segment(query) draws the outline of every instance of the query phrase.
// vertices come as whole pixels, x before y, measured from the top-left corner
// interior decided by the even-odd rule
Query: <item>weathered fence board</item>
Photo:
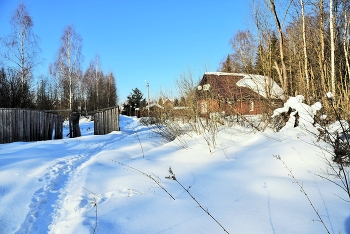
[[[63,124],[62,117],[54,114],[41,111],[34,110],[18,109],[4,109],[0,108],[0,143],[7,143],[19,141],[26,141],[24,142],[32,141],[51,140],[54,132],[54,139],[62,139]]]
[[[117,107],[113,107],[115,108],[111,108],[103,110],[94,114],[94,134],[97,135],[102,135],[107,134],[113,131],[119,131],[119,111]]]

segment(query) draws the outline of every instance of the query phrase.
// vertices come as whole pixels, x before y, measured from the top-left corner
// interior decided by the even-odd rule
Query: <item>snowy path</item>
[[[66,186],[72,184],[72,180],[77,173],[83,168],[86,163],[101,152],[105,150],[126,138],[133,133],[133,127],[129,125],[130,119],[122,119],[121,120],[122,131],[113,133],[103,136],[85,136],[81,138],[39,142],[24,143],[22,142],[0,145],[0,158],[3,159],[0,168],[0,193],[1,197],[0,202],[0,233],[48,233],[49,229],[54,217],[57,219],[61,201],[68,195]],[[22,222],[18,220],[14,222],[12,218],[13,214],[23,218]],[[93,123],[90,123],[89,134],[93,131]],[[3,204],[8,204],[6,208]],[[8,181],[9,174],[11,179]],[[7,187],[6,184],[12,185]],[[16,226],[20,226],[19,230]]]
[[[29,206],[30,208],[25,220],[20,229],[17,233],[26,233],[34,231],[38,233],[48,233],[48,228],[51,223],[56,210],[57,202],[62,198],[62,194],[66,186],[77,171],[80,166],[96,155],[110,145],[121,139],[122,137],[117,138],[111,137],[103,143],[93,144],[86,146],[85,152],[80,149],[76,151],[72,151],[63,159],[56,160],[55,164],[47,169],[43,177],[39,178],[38,181],[44,181],[44,186],[36,190]]]

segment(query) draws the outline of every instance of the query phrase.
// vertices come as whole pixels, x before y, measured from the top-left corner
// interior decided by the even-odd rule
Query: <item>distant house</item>
[[[141,116],[148,116],[148,109],[149,111],[149,116],[153,117],[157,117],[161,115],[164,111],[164,107],[155,102],[154,102],[152,103],[148,106],[148,104],[145,108],[144,106],[142,113],[141,111]]]
[[[166,110],[170,110],[174,108],[174,104],[173,101],[169,100],[171,99],[166,99],[163,104],[163,106],[165,109]]]
[[[159,111],[164,109],[165,108],[157,103],[153,103],[149,105],[150,112],[151,111]],[[148,108],[148,104],[145,108],[146,110]]]
[[[208,72],[204,74],[202,79],[197,87],[196,93],[198,102],[199,111],[201,115],[207,115],[214,112],[223,112],[226,114],[236,114],[238,113],[246,115],[250,115],[266,113],[267,109],[265,108],[268,106],[274,105],[278,106],[284,98],[283,91],[273,80],[261,75],[255,75],[235,73],[213,72]]]

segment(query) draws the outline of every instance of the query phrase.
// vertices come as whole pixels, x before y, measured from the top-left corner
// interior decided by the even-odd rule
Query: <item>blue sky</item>
[[[201,77],[205,71],[216,71],[221,60],[231,52],[229,41],[236,31],[247,29],[247,24],[249,8],[246,0],[119,0],[109,0],[99,1],[87,0],[81,1],[59,0],[24,0],[25,3],[34,22],[34,32],[40,39],[39,44],[41,51],[42,64],[35,68],[35,73],[39,75],[48,75],[48,65],[54,61],[59,45],[63,29],[68,25],[74,25],[76,30],[83,38],[84,71],[97,53],[100,57],[104,72],[111,71],[115,74],[120,101],[125,100],[128,94],[136,87],[140,89],[146,98],[147,92],[145,80],[149,81],[151,98],[158,99],[160,89],[167,91],[172,90],[175,95],[175,80],[182,74],[190,69],[196,77]],[[9,21],[19,1],[13,0],[0,0],[0,37],[6,36],[9,32]]]

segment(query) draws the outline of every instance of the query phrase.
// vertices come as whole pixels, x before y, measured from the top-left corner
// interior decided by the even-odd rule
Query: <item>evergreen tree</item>
[[[184,96],[181,96],[180,102],[179,105],[182,106],[186,106],[186,100]]]
[[[36,93],[36,108],[40,110],[52,110],[54,106],[53,91],[48,82],[48,80],[41,77],[41,79],[38,84],[38,87]]]
[[[255,57],[257,57],[255,62],[254,69],[255,73],[260,75],[264,75],[264,67],[262,55],[264,52],[263,48],[260,44],[258,47],[257,56]]]
[[[143,95],[141,91],[137,88],[133,89],[131,93],[128,95],[127,100],[127,104],[133,108],[139,108],[141,105],[140,106],[141,102],[142,98],[143,100]]]
[[[224,72],[231,73],[233,72],[232,61],[231,57],[228,53],[226,60],[223,62],[221,62],[221,68],[219,70],[220,72]]]
[[[27,81],[21,82],[20,76],[18,72],[17,73],[14,69],[8,68],[6,71],[3,67],[0,71],[0,108],[33,108],[33,96],[29,89],[29,85]]]

